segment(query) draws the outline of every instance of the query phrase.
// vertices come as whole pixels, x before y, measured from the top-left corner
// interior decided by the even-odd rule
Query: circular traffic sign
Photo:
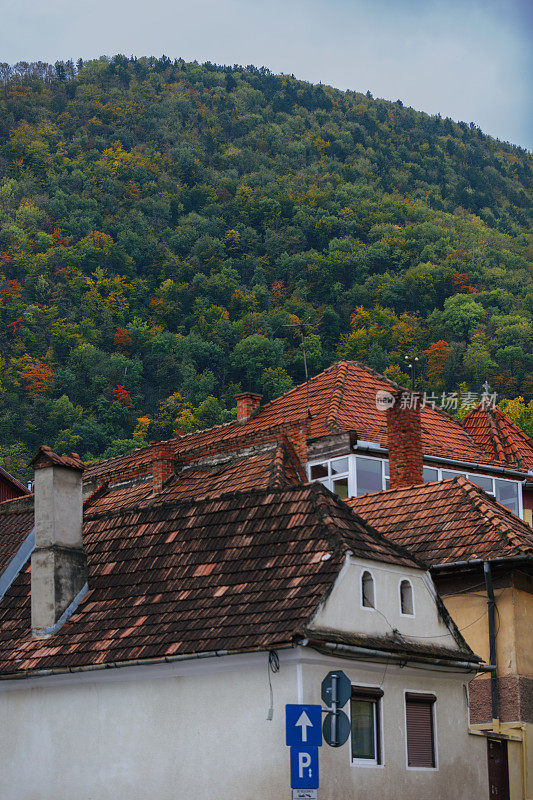
[[[342,746],[347,740],[350,734],[351,727],[349,718],[346,713],[339,710],[335,716],[334,712],[329,712],[325,717],[323,724],[323,736],[328,745],[335,747]],[[335,736],[333,734],[333,720],[336,715],[336,717]]]

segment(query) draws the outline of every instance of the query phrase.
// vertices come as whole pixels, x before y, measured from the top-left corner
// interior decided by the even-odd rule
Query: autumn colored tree
[[[450,346],[448,342],[444,340],[440,340],[431,344],[423,353],[426,359],[426,372],[429,383],[436,388],[440,388],[442,384],[443,372],[450,354]]]
[[[113,399],[121,405],[126,406],[133,406],[131,394],[123,385],[117,385],[112,389]]]

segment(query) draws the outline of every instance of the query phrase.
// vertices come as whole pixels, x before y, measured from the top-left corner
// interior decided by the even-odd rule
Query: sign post
[[[327,743],[333,747],[339,747],[346,742],[350,734],[351,725],[347,714],[341,710],[351,697],[351,682],[342,670],[330,671],[321,684],[321,697],[327,708],[323,710],[320,705],[286,704],[286,744],[290,749],[290,768],[292,795],[292,800],[318,800],[319,776],[319,749],[322,745],[322,733]],[[322,726],[322,711],[327,712]]]
[[[328,673],[321,686],[321,698],[329,709],[324,721],[323,730],[324,738],[329,746],[336,747],[342,746],[347,740],[350,734],[350,720],[344,711],[340,710],[348,701],[351,696],[351,682],[342,670],[336,670]]]

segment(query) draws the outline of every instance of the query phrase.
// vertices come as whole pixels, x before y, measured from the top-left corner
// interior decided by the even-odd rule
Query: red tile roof
[[[17,498],[0,503],[0,576],[13,558],[26,538],[33,528],[33,495]]]
[[[352,498],[346,502],[357,514],[390,540],[406,548],[424,562],[431,566],[475,559],[515,558],[526,556],[533,558],[533,529],[465,478],[458,477],[453,479],[384,491]]]
[[[0,467],[0,502],[14,498],[27,495],[30,493],[29,489],[21,483],[1,466]]]
[[[497,461],[513,466],[521,470],[528,470],[533,469],[533,442],[499,407],[485,408],[480,404],[465,417],[462,424],[465,430],[484,451]]]
[[[199,454],[215,447],[231,449],[260,441],[258,438],[274,440],[283,434],[294,441],[298,431],[303,431],[308,440],[345,431],[355,431],[359,440],[375,442],[387,449],[388,444],[385,412],[376,408],[376,393],[381,390],[393,392],[401,387],[358,362],[341,361],[314,377],[260,408],[244,423],[236,421],[173,439],[168,442],[177,458],[186,459],[193,453]],[[421,414],[423,454],[485,465],[501,465],[492,452],[486,452],[455,419],[444,412],[427,406]],[[90,465],[85,477],[95,479],[114,473],[149,470],[158,445],[154,444],[126,455]]]
[[[76,452],[69,455],[61,456],[52,451],[50,447],[46,445],[41,445],[36,454],[29,463],[36,469],[52,465],[74,469],[83,472],[85,469],[85,465]]]
[[[224,452],[177,467],[177,471],[165,484],[159,496],[163,501],[202,499],[230,492],[270,486],[276,488],[300,483],[306,476],[297,458],[287,442],[279,441],[241,450]],[[145,474],[131,480],[108,482],[85,501],[85,508],[90,510],[116,509],[152,502],[153,486],[150,474]]]
[[[256,490],[191,501],[163,499],[160,495],[143,506],[115,511],[86,508],[84,543],[88,557],[90,589],[70,619],[50,638],[41,640],[30,637],[30,564],[18,575],[0,606],[0,673],[91,665],[210,651],[243,651],[289,645],[303,632],[317,605],[329,591],[349,550],[358,557],[408,566],[418,566],[411,557],[361,523],[349,508],[318,484],[278,489]]]

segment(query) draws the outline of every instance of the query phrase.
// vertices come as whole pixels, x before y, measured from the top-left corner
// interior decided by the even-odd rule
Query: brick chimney
[[[174,474],[176,461],[174,454],[170,445],[165,442],[155,448],[154,456],[152,464],[152,471],[153,493],[157,494],[161,492],[164,484],[169,477]]]
[[[395,403],[386,410],[387,431],[390,475],[390,487],[395,488],[423,483],[423,463],[421,433],[421,398],[417,393],[407,394],[401,390],[393,394]]]
[[[31,616],[32,632],[34,636],[46,636],[55,633],[65,612],[87,584],[87,559],[83,548],[82,529],[83,518],[82,497],[82,474],[85,466],[78,455],[73,453],[69,456],[58,456],[48,447],[42,445],[31,462],[34,468],[34,505],[35,549],[31,558]]]
[[[241,422],[247,421],[252,414],[260,407],[262,399],[262,395],[250,392],[244,392],[236,396],[237,410],[237,420]]]

